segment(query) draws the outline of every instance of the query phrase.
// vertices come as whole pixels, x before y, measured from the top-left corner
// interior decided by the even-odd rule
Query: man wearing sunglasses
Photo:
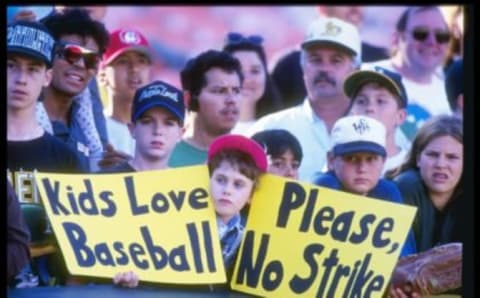
[[[97,159],[103,153],[103,146],[93,117],[91,95],[87,88],[88,84],[97,73],[102,54],[108,43],[108,32],[102,23],[92,20],[87,11],[82,9],[72,9],[61,13],[53,13],[42,20],[57,41],[52,64],[52,80],[49,86],[43,92],[41,102],[37,108],[37,118],[45,129],[65,142],[82,156],[82,163],[85,169],[90,171],[94,170]]]
[[[402,124],[401,129],[406,138],[402,147],[407,147],[421,125],[431,116],[451,113],[444,86],[444,76],[442,65],[447,53],[450,36],[448,26],[438,6],[414,6],[406,9],[400,17],[397,23],[394,38],[395,48],[391,59],[361,65],[368,69],[376,65],[399,73],[403,78],[404,85],[409,96],[408,101],[406,121]]]

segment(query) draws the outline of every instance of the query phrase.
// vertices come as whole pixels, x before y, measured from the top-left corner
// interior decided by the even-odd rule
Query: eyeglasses
[[[86,68],[91,69],[97,69],[101,60],[100,55],[96,52],[78,45],[74,44],[60,43],[56,53],[59,57],[65,60],[71,64],[78,62],[82,57],[86,67]]]
[[[430,34],[430,33],[434,33],[435,39],[437,43],[442,44],[449,42],[451,36],[450,32],[446,31],[439,31],[439,30],[432,32],[427,29],[423,28],[416,28],[411,31],[412,35],[415,40],[422,42],[426,40]]]
[[[247,43],[251,43],[256,45],[260,45],[263,43],[263,39],[260,35],[255,35],[245,36],[239,33],[234,32],[230,32],[229,34],[228,32],[225,42],[227,44],[234,44]]]

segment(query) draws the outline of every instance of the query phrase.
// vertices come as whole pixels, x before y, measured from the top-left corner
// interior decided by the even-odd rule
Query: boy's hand
[[[133,158],[128,154],[123,152],[115,150],[113,146],[111,144],[107,144],[105,147],[105,151],[104,151],[102,159],[98,162],[98,166],[101,168],[106,168],[125,162]]]
[[[127,271],[129,272],[123,272],[117,273],[113,279],[113,284],[118,285],[123,287],[134,288],[138,286],[139,280],[138,275],[132,271]]]

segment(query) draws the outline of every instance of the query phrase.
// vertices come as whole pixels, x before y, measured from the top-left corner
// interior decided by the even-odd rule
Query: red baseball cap
[[[264,150],[258,143],[251,139],[241,135],[229,134],[218,137],[215,139],[209,147],[208,154],[208,161],[220,151],[226,149],[233,149],[238,150],[247,154],[252,158],[258,168],[263,172],[267,172],[267,159],[266,154]]]
[[[117,57],[124,52],[132,50],[140,52],[146,55],[151,59],[152,57],[151,49],[148,41],[142,33],[137,30],[133,29],[120,29],[114,31],[110,33],[109,38],[109,43],[107,48],[103,56],[102,65],[103,67],[109,64]]]

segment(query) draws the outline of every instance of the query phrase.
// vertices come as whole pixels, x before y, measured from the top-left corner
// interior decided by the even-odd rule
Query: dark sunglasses
[[[78,62],[79,60],[83,58],[84,63],[87,69],[97,69],[100,63],[101,59],[100,55],[96,52],[91,50],[75,44],[61,43],[55,53],[61,58],[65,60],[71,64]]]
[[[257,35],[245,36],[239,33],[233,32],[231,32],[227,34],[226,40],[226,44],[234,44],[247,43],[251,43],[257,45],[261,45],[263,41],[263,39],[261,36]]]
[[[411,31],[411,33],[414,39],[421,42],[425,41],[432,32],[426,29],[422,28],[416,28]],[[433,34],[434,32],[435,39],[437,43],[442,44],[449,42],[451,35],[448,31],[434,31]]]

